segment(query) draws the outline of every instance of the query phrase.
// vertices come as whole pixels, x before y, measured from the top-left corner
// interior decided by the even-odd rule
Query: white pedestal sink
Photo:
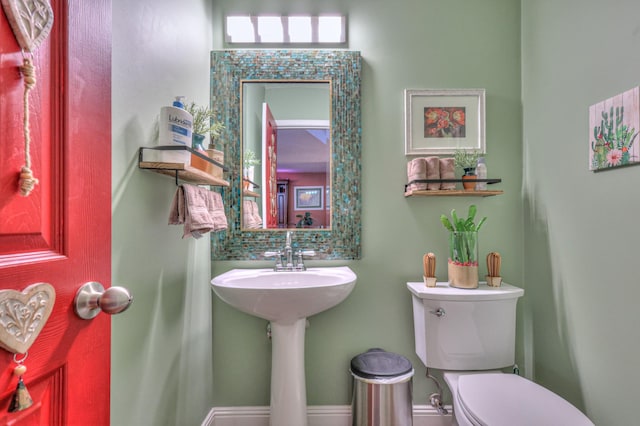
[[[323,267],[310,268],[305,271],[285,271],[276,272],[271,269],[235,269],[215,277],[211,282],[213,290],[223,301],[244,312],[270,321],[272,334],[271,409],[270,422],[272,426],[307,426],[305,373],[304,362],[304,342],[307,317],[326,310],[340,303],[350,294],[356,283],[356,274],[348,267]]]

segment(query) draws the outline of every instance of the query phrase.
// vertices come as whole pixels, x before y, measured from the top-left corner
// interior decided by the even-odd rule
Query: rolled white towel
[[[455,163],[453,158],[440,158],[440,179],[455,179]],[[455,182],[444,182],[440,184],[442,190],[453,190],[456,186]]]
[[[427,170],[426,175],[426,179],[433,179],[435,180],[440,179],[440,161],[439,157],[433,156],[431,157],[427,157],[425,158]],[[442,187],[440,182],[427,183],[427,190],[438,190]]]
[[[407,163],[407,178],[408,182],[415,180],[423,180],[427,178],[427,164],[425,158],[417,158],[412,160]],[[427,190],[427,183],[413,183],[407,186],[407,190]]]

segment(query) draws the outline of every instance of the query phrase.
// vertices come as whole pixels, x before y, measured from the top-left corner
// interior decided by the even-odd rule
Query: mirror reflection
[[[252,80],[241,82],[243,184],[242,229],[275,229],[312,228],[318,230],[331,229],[331,130],[330,126],[331,106],[330,82],[321,80],[305,81],[263,81]]]

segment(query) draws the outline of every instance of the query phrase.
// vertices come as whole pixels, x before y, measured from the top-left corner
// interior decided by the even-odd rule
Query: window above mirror
[[[276,43],[287,44],[292,43],[317,44],[341,44],[346,42],[346,17],[341,15],[326,15],[314,16],[306,15],[284,16],[270,14],[268,15],[235,15],[227,16],[225,22],[226,27],[225,36],[226,42],[247,44],[262,43]]]

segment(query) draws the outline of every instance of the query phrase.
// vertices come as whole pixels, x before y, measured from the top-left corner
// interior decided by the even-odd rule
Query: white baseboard
[[[245,406],[243,407],[213,407],[203,422],[201,426],[269,426],[269,406]],[[307,407],[308,426],[351,426],[351,406],[311,406]],[[451,426],[451,414],[445,416],[439,414],[433,407],[425,405],[413,405],[413,426]],[[452,407],[446,407],[450,413]]]

